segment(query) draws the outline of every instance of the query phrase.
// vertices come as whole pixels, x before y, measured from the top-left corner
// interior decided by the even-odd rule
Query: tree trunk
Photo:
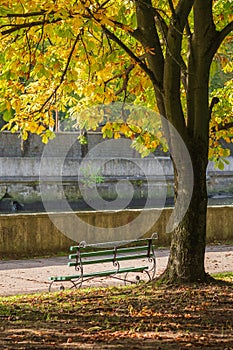
[[[181,283],[204,282],[208,280],[208,276],[205,271],[204,263],[204,259],[206,240],[206,223],[207,201],[206,174],[208,159],[205,150],[203,153],[203,144],[199,141],[192,142],[192,149],[190,150],[190,154],[192,162],[194,175],[194,183],[193,192],[188,210],[181,221],[172,233],[169,261],[165,272],[161,277],[161,279],[170,283]],[[178,185],[179,180],[177,172],[175,170],[175,190]]]
[[[167,269],[161,278],[170,283],[199,282],[208,280],[208,276],[205,271],[204,264],[204,259],[206,240],[206,221],[207,203],[206,172],[208,160],[209,114],[208,93],[209,71],[213,55],[209,49],[215,40],[216,36],[212,13],[212,0],[179,1],[175,9],[173,3],[169,2],[172,15],[170,24],[163,33],[162,37],[166,36],[166,53],[164,57],[160,46],[160,42],[154,17],[155,12],[151,11],[152,5],[151,0],[136,1],[138,27],[136,31],[135,36],[142,44],[146,52],[154,51],[153,55],[148,54],[147,60],[149,68],[162,88],[154,87],[157,104],[161,115],[174,127],[186,146],[191,159],[193,170],[192,197],[188,196],[189,191],[187,178],[190,173],[188,164],[182,153],[182,143],[169,126],[165,125],[165,133],[169,146],[171,157],[173,161],[175,178],[175,208],[173,217],[176,223],[172,232],[171,249]],[[188,63],[183,60],[182,50],[184,49],[184,33],[185,27],[189,32],[188,17],[193,7],[194,19],[194,33],[188,37],[189,42]],[[187,94],[186,109],[181,100],[181,75],[187,76],[184,85]],[[184,215],[182,208],[189,208]]]
[[[176,23],[177,28],[170,26],[167,38],[167,42],[168,48],[165,63],[164,77],[165,105],[167,118],[183,139],[190,155],[193,169],[193,191],[188,208],[182,219],[180,219],[172,232],[169,262],[165,272],[161,278],[170,283],[182,283],[205,282],[209,279],[205,271],[204,262],[206,239],[207,188],[206,187],[206,171],[208,163],[208,129],[209,125],[208,104],[208,84],[210,60],[206,58],[205,51],[205,41],[200,39],[201,33],[198,38],[194,36],[190,53],[190,59],[188,63],[188,79],[187,84],[188,88],[187,109],[186,119],[183,113],[180,96],[180,87],[181,65],[177,64],[182,47],[181,42],[181,34],[183,30],[185,21],[181,18]],[[184,185],[182,181],[189,173],[186,168],[185,162],[180,155],[176,144],[171,143],[172,147],[178,155],[179,163],[174,159],[175,190],[175,210],[179,211],[183,204],[181,200],[185,201],[188,191],[187,185]],[[183,2],[183,6],[189,6],[188,2]],[[171,155],[173,159],[173,149],[171,149]]]

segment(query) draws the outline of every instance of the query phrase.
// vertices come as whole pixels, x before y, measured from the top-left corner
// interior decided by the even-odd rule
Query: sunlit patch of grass
[[[232,282],[233,284],[233,272],[221,272],[223,273],[212,274],[212,275],[215,279],[222,280],[228,282]]]

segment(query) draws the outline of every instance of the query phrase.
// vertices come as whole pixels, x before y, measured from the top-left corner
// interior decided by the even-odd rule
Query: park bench
[[[80,288],[84,282],[99,277],[108,277],[120,280],[124,282],[124,284],[131,283],[138,283],[144,280],[151,280],[155,276],[156,268],[156,261],[154,240],[158,238],[155,232],[150,238],[122,241],[108,242],[96,244],[87,244],[83,242],[76,246],[71,246],[70,249],[72,253],[69,256],[68,267],[75,267],[76,274],[64,276],[59,276],[49,277],[50,283],[49,292],[54,284],[55,283],[60,283],[60,289],[64,289],[63,282],[71,282],[71,288]],[[93,272],[87,267],[92,265],[94,268]],[[110,264],[110,268],[108,269],[109,264]]]

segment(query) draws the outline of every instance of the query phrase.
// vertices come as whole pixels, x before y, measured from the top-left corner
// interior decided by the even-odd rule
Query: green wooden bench
[[[72,275],[48,277],[50,281],[49,290],[50,291],[55,282],[61,284],[60,289],[64,289],[63,282],[71,282],[73,288],[81,287],[83,283],[94,278],[101,277],[111,277],[123,281],[125,284],[139,282],[142,280],[151,280],[155,276],[156,268],[156,261],[154,241],[158,238],[157,234],[153,234],[151,238],[123,241],[108,242],[96,244],[87,244],[83,242],[76,246],[71,246],[70,249],[72,253],[69,256],[68,266],[75,268],[76,273]],[[87,267],[91,265],[94,266],[94,271],[90,271]],[[122,266],[122,262],[126,262],[127,266]],[[129,274],[134,276],[134,278],[129,278]],[[110,269],[105,267],[110,264]],[[145,264],[140,261],[145,260]]]

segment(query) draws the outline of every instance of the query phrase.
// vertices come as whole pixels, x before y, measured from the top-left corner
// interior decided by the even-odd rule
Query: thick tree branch
[[[157,25],[159,29],[163,39],[163,42],[169,52],[169,49],[167,43],[168,26],[167,25],[163,18],[158,11],[154,8],[153,10],[155,15],[155,21],[159,23]],[[174,61],[180,66],[181,70],[181,75],[183,85],[185,89],[186,92],[187,90],[187,85],[186,81],[187,73],[187,67],[181,55],[176,59],[177,58],[173,57]],[[188,24],[185,25],[189,28]],[[171,56],[173,55],[170,52]]]
[[[209,71],[212,59],[209,50],[210,45],[214,39],[216,31],[213,19],[213,0],[195,0],[193,5],[194,23],[194,34],[192,38],[190,55],[189,60],[189,74],[188,78],[189,88],[187,99],[188,105],[188,126],[190,134],[197,140],[201,140],[207,152],[209,141]]]
[[[209,109],[209,119],[211,119],[213,107],[217,104],[218,104],[220,100],[219,99],[218,97],[213,97],[210,104]]]
[[[187,23],[187,20],[190,12],[195,2],[195,0],[188,0],[190,1],[184,0],[180,0],[175,10],[176,16],[176,18],[179,23],[180,28],[179,29],[182,33],[184,28]]]
[[[153,9],[156,19],[158,22],[158,26],[162,35],[164,43],[166,46],[169,51],[169,49],[167,43],[168,26],[158,11],[154,8]],[[180,67],[181,69],[183,74],[186,75],[187,73],[187,68],[185,63],[183,59],[180,54],[180,56],[177,60],[175,57],[173,57],[176,62]],[[188,23],[186,25],[189,29]]]
[[[0,33],[2,35],[7,35],[24,28],[29,28],[41,25],[49,24],[53,23],[57,23],[63,20],[62,19],[61,17],[55,19],[49,18],[49,19],[45,17],[46,15],[51,16],[55,14],[55,12],[54,11],[48,12],[43,10],[39,12],[35,12],[24,14],[9,14],[1,18],[15,18],[19,17],[24,18],[28,18],[36,16],[44,16],[44,19],[42,20],[28,22],[16,24],[9,23],[0,26],[0,29],[7,28],[9,29],[2,30]],[[85,18],[89,19],[90,17],[84,14],[74,13],[73,14],[69,14],[69,18],[75,18],[75,16],[81,16]]]
[[[164,61],[164,56],[162,46],[156,25],[156,21],[151,0],[135,0],[136,8],[137,26],[137,30],[133,34],[136,40],[140,42],[144,49],[147,54],[147,60],[149,69],[151,70],[158,83],[158,85],[154,84],[156,95],[157,102],[161,107],[161,114],[165,114],[163,103],[163,88],[161,89],[163,85]],[[157,88],[159,83],[159,89]]]
[[[41,10],[41,11],[34,12],[22,13],[11,13],[1,16],[0,17],[1,18],[25,18],[37,16],[43,15],[47,12],[45,10]]]
[[[109,30],[103,25],[101,25],[102,28],[106,35],[119,45],[120,47],[124,49],[124,50],[129,56],[131,58],[140,66],[149,77],[151,80],[154,86],[156,86],[161,92],[162,90],[162,86],[160,86],[159,82],[158,82],[153,73],[147,66],[144,62],[142,62],[140,58],[135,55],[117,36]]]
[[[221,130],[230,130],[228,129],[233,128],[233,122],[231,122],[224,124],[220,124],[218,128],[219,132]]]
[[[155,21],[162,36],[164,42],[166,42],[167,35],[168,31],[168,27],[165,21],[157,9],[153,8],[154,15],[155,17]]]
[[[6,35],[11,34],[21,29],[26,28],[31,28],[37,26],[53,23],[57,23],[57,22],[61,21],[61,18],[57,18],[59,19],[48,20],[46,19],[38,21],[30,22],[30,23],[12,24],[2,25],[0,28],[1,29],[4,27],[10,27],[12,28],[1,31],[1,35],[3,36]]]
[[[181,94],[180,90],[181,76],[183,79],[183,83],[187,92],[186,77],[187,69],[184,61],[181,56],[183,32],[190,12],[192,8],[194,1],[180,0],[175,10],[175,15],[171,21],[168,32],[167,39],[167,45],[164,75],[165,101],[168,120],[172,123],[181,135],[185,138],[187,137],[186,126],[183,109],[181,102]]]
[[[140,58],[135,55],[130,49],[127,45],[126,45],[112,32],[108,29],[105,25],[101,24],[101,22],[90,9],[91,8],[85,7],[84,1],[82,1],[85,8],[90,17],[94,19],[95,21],[99,23],[103,31],[106,35],[109,38],[120,46],[134,61],[135,62],[140,66],[149,77],[154,85],[161,93],[163,88],[157,79],[152,70],[150,70],[146,64],[140,60]],[[116,21],[117,26],[122,27],[121,23],[117,22]]]
[[[213,9],[212,0],[205,0],[204,2],[201,0],[196,0],[194,3],[194,26],[195,38],[196,42],[200,42],[203,44],[199,47],[203,52],[203,47],[205,46],[207,50],[208,52],[209,50],[209,42],[213,42],[212,41],[216,33],[215,26],[213,19]]]
[[[185,26],[186,31],[189,43],[190,46],[191,44],[191,42],[192,34],[188,20],[187,21],[187,22]]]
[[[212,43],[212,45],[210,49],[211,56],[213,57],[217,51],[223,41],[227,36],[228,35],[233,31],[233,21],[232,21],[220,31],[216,33],[215,37]]]

